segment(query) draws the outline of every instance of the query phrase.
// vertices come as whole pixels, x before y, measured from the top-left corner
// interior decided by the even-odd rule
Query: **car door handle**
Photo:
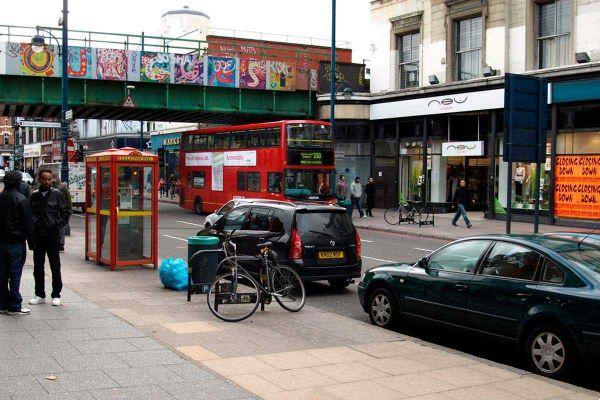
[[[460,283],[456,283],[455,286],[455,287],[459,292],[463,292],[467,291],[468,287],[468,285]]]
[[[525,299],[526,298],[531,298],[532,296],[532,294],[528,293],[517,293],[516,295],[517,297]]]

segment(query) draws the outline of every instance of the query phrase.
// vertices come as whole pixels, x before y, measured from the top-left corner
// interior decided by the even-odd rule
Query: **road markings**
[[[381,262],[392,263],[397,263],[397,261],[394,261],[382,259],[365,256],[362,256],[362,258],[368,259]]]
[[[70,215],[75,216],[81,218],[85,218],[85,215],[75,214],[73,213]]]
[[[369,243],[373,243],[373,241],[371,240],[361,239],[360,238],[361,242]]]
[[[432,252],[435,250],[420,248],[413,248],[416,250],[427,252]]]
[[[185,224],[194,226],[203,227],[205,226],[201,224],[192,223],[184,221],[176,221],[183,224]]]
[[[182,241],[187,242],[187,239],[183,239],[181,238],[168,235],[164,235],[164,234],[161,236],[176,240],[178,240]]]

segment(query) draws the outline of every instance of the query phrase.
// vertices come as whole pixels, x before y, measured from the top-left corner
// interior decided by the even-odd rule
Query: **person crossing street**
[[[469,193],[466,187],[466,183],[465,179],[461,179],[458,187],[454,194],[453,198],[453,202],[456,206],[457,210],[452,220],[452,225],[457,227],[456,223],[462,214],[463,218],[467,228],[471,228],[472,226],[467,215],[466,207],[469,203]]]

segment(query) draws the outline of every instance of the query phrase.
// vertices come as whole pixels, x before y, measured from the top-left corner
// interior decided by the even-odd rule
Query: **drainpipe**
[[[505,35],[504,58],[504,69],[503,73],[505,74],[509,72],[510,62],[510,23],[511,25],[510,10],[511,0],[505,0],[504,4],[505,10],[504,9],[505,31]]]

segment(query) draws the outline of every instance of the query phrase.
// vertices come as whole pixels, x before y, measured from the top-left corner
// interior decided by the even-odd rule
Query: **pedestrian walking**
[[[350,217],[352,217],[354,207],[357,208],[360,216],[360,218],[366,218],[361,205],[361,201],[363,192],[362,184],[360,182],[360,177],[356,177],[354,181],[351,185],[350,191],[351,201],[352,207],[350,211]]]
[[[453,203],[457,206],[457,210],[452,220],[452,225],[457,227],[456,223],[461,216],[461,214],[468,229],[473,227],[468,218],[467,213],[465,208],[469,203],[469,193],[466,187],[466,183],[465,179],[461,179],[458,187],[454,194],[453,199]]]
[[[58,174],[53,174],[52,187],[60,191],[67,202],[69,213],[68,218],[65,225],[60,228],[59,231],[60,246],[59,250],[64,252],[64,248],[66,241],[66,226],[69,225],[70,219],[72,212],[72,201],[68,186],[67,184],[59,180]]]
[[[374,178],[370,177],[367,184],[365,185],[366,203],[366,215],[370,217],[374,217],[372,213],[372,211],[375,206],[376,187],[374,182]]]
[[[52,273],[52,306],[59,306],[62,287],[60,253],[60,228],[66,224],[69,218],[68,203],[61,191],[52,187],[52,171],[45,169],[40,169],[38,176],[40,188],[31,194],[30,202],[34,220],[34,233],[35,237],[34,260],[35,295],[28,303],[34,305],[45,303],[45,277],[44,264],[47,255]]]
[[[347,187],[346,178],[344,175],[340,175],[340,179],[336,185],[336,194],[338,201],[345,201],[347,198]]]
[[[162,198],[165,193],[165,179],[161,177],[160,181],[159,182],[159,188],[160,198]]]
[[[7,314],[25,315],[30,314],[30,309],[22,307],[22,297],[20,293],[20,283],[26,255],[26,241],[31,249],[34,245],[33,222],[29,201],[19,191],[22,181],[22,174],[17,171],[9,171],[4,178],[4,189],[0,194],[0,313]]]

